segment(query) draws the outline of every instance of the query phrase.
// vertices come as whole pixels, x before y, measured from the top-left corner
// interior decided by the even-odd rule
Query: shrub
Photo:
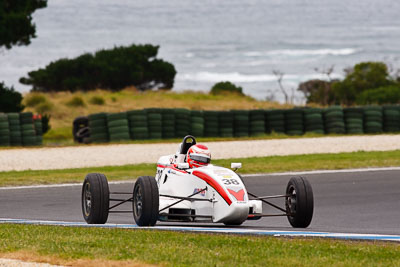
[[[21,103],[23,98],[21,94],[20,93],[15,91],[13,87],[9,88],[5,86],[3,82],[0,82],[0,112],[18,112],[23,111],[24,107]]]
[[[50,102],[48,101],[46,101],[41,103],[37,105],[36,104],[35,111],[40,114],[41,114],[49,112],[53,109],[54,105]]]
[[[38,105],[47,101],[47,99],[44,95],[40,94],[29,94],[31,95],[27,95],[24,99],[24,102],[27,107],[33,107]]]
[[[85,107],[86,105],[82,97],[76,96],[75,96],[67,102],[66,105],[72,107]]]
[[[211,89],[210,93],[214,95],[230,93],[235,93],[240,95],[244,95],[242,91],[242,87],[239,87],[228,81],[224,81],[226,82],[220,82],[215,84]]]
[[[139,90],[143,90],[155,88],[172,89],[176,72],[173,65],[160,59],[156,59],[159,47],[150,45],[132,45],[128,47],[118,47],[108,50],[101,50],[93,54],[85,54],[73,59],[62,59],[52,62],[43,69],[32,71],[28,73],[28,77],[19,78],[21,83],[33,86],[32,90],[45,92],[54,91],[75,91],[79,90],[86,91],[102,88],[117,91],[129,86],[136,86]]]
[[[51,116],[47,114],[43,114],[45,115],[42,115],[42,128],[43,134],[47,133],[51,128],[50,124],[49,124]]]
[[[105,101],[103,97],[99,96],[92,96],[94,97],[90,98],[89,103],[95,105],[104,105],[105,103]]]
[[[363,92],[358,96],[356,100],[357,104],[363,105],[370,104],[395,104],[400,103],[400,87],[398,86],[388,86],[384,87],[380,87],[375,89],[367,90]]]

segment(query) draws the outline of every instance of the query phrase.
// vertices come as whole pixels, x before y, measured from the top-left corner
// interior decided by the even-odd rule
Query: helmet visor
[[[206,164],[210,163],[211,159],[208,157],[203,155],[195,154],[191,154],[190,156],[190,160],[191,159],[198,162],[203,163],[208,163]]]

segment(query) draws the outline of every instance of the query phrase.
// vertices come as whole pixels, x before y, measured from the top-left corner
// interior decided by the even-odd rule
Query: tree
[[[355,103],[357,96],[367,90],[393,85],[394,81],[390,78],[387,66],[381,62],[364,62],[362,63],[356,64],[352,70],[348,70],[348,72],[344,80],[333,84],[333,90],[335,94],[337,100],[341,103],[347,105],[351,105]]]
[[[156,58],[158,52],[159,46],[147,45],[133,45],[126,47],[115,47],[112,49],[98,51],[93,54],[85,54],[73,59],[60,59],[49,64],[44,68],[29,72],[27,77],[20,78],[20,83],[33,86],[32,90],[41,92],[62,91],[75,91],[79,90],[86,91],[94,90],[99,88],[117,91],[129,86],[136,86],[139,90],[156,89],[172,89],[176,72],[175,68],[172,64]]]
[[[22,99],[23,99],[22,95],[18,92],[15,91],[13,87],[9,88],[6,87],[3,82],[0,82],[0,112],[18,112],[23,111],[24,107],[21,103]]]
[[[282,82],[284,75],[284,73],[278,70],[273,70],[273,74],[276,76],[278,84],[281,91],[285,98],[285,103],[288,104],[289,102],[289,96],[284,87],[283,86]]]
[[[400,86],[392,85],[391,86],[381,87],[364,91],[359,95],[357,96],[356,103],[359,104],[363,105],[372,104],[396,104],[400,103]]]
[[[234,84],[228,81],[224,81],[226,82],[219,82],[214,85],[211,89],[210,93],[214,95],[224,94],[229,93],[235,93],[240,95],[244,95],[242,91],[242,87],[237,86]]]
[[[335,103],[334,95],[331,89],[332,85],[333,82],[316,79],[312,80],[300,83],[298,89],[299,91],[303,92],[304,95],[306,99],[307,103],[317,103],[323,105],[330,105]]]
[[[30,44],[31,38],[35,38],[36,27],[32,22],[32,14],[36,9],[43,8],[47,6],[47,0],[0,0],[0,47],[5,47],[9,49],[14,45],[26,45]]]

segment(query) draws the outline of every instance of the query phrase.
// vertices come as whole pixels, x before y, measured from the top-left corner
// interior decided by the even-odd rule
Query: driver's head
[[[189,164],[190,168],[206,166],[210,163],[211,159],[211,155],[210,151],[207,146],[199,144],[197,144],[190,147],[187,153],[187,163]]]

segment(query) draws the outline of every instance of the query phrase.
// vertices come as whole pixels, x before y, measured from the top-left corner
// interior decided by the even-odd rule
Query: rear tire
[[[157,183],[154,177],[150,176],[142,176],[137,179],[134,187],[133,194],[133,214],[135,222],[139,226],[154,226],[158,220],[159,212],[159,193]]]
[[[230,222],[224,222],[224,225],[227,226],[239,226],[245,221],[234,221]]]
[[[108,182],[106,176],[102,174],[96,173],[91,173],[86,176],[83,184],[81,197],[82,209],[82,213],[85,220],[88,224],[103,224],[107,222],[109,211],[109,191]]]
[[[288,183],[286,190],[286,194],[291,196],[286,198],[285,205],[287,214],[289,214],[287,217],[291,225],[296,228],[305,228],[309,226],[311,222],[313,215],[314,204],[312,187],[306,178],[302,177],[292,177]]]

